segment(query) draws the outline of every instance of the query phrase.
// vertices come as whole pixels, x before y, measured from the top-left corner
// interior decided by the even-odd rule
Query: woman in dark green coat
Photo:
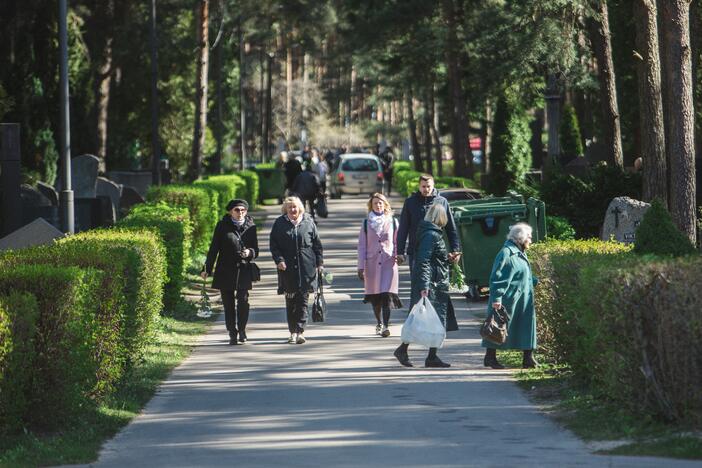
[[[496,349],[515,349],[523,351],[523,368],[535,368],[538,363],[534,360],[533,351],[536,347],[536,321],[534,303],[534,287],[538,281],[532,274],[526,251],[532,243],[532,229],[528,224],[519,223],[511,227],[507,240],[498,254],[493,265],[490,281],[490,297],[488,309],[488,314],[504,305],[510,318],[508,329],[508,336],[505,344],[497,345],[483,339],[482,346],[487,348],[484,360],[484,365],[497,370],[505,367],[497,361]]]
[[[433,204],[426,213],[424,220],[419,223],[416,234],[416,243],[414,263],[411,275],[411,305],[416,304],[420,299],[427,297],[436,311],[445,328],[449,296],[449,263],[448,254],[442,231],[448,220],[445,208],[440,204]],[[425,367],[436,367],[441,368],[450,367],[450,364],[443,362],[437,355],[437,348],[430,348],[429,353],[425,361]],[[401,364],[407,367],[413,367],[408,355],[408,343],[403,342],[393,353]]]

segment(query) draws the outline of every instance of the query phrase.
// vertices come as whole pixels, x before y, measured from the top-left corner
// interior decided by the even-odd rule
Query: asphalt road
[[[222,321],[217,322],[200,341],[192,356],[173,372],[140,416],[103,447],[99,461],[91,466],[108,467],[151,467],[234,466],[256,467],[427,466],[699,466],[699,462],[593,455],[591,448],[548,418],[514,383],[510,372],[482,368],[483,350],[479,347],[478,321],[463,301],[457,301],[457,313],[461,330],[450,333],[439,355],[453,366],[449,369],[424,369],[425,349],[410,348],[410,356],[417,368],[402,368],[392,356],[406,311],[394,311],[391,338],[375,337],[371,308],[361,303],[363,285],[356,279],[356,243],[366,199],[361,197],[330,201],[330,218],[319,222],[327,269],[334,273],[334,281],[326,296],[330,311],[326,323],[308,325],[306,345],[288,345],[283,296],[276,295],[273,264],[266,247],[269,228],[279,208],[267,207],[271,213],[260,235],[263,282],[257,284],[252,294],[252,312],[248,330],[249,344],[231,347]],[[407,268],[402,268],[401,297],[408,301]]]

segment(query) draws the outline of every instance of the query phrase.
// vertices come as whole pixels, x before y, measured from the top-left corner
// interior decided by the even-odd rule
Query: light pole
[[[62,230],[66,233],[74,233],[74,194],[72,190],[71,179],[70,123],[68,68],[67,14],[67,0],[59,0],[59,40],[60,58],[59,62],[60,68],[60,145],[62,188],[60,195]]]

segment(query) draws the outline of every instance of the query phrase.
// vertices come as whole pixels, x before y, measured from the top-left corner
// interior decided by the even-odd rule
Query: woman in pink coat
[[[401,308],[402,304],[398,295],[399,272],[396,260],[397,221],[395,219],[388,199],[382,193],[374,193],[368,202],[368,217],[363,221],[359,235],[358,248],[358,278],[364,281],[365,292],[364,303],[371,302],[377,323],[376,334],[387,337],[391,334],[388,328],[391,308]]]

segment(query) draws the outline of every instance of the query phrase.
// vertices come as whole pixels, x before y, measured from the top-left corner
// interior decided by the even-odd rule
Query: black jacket
[[[296,178],[291,189],[294,193],[298,195],[301,200],[314,200],[317,196],[319,194],[321,185],[317,176],[309,170],[306,170],[299,174]]]
[[[259,254],[258,242],[255,224],[250,216],[246,216],[244,223],[240,226],[236,225],[232,220],[231,216],[227,214],[217,223],[208,252],[204,269],[210,276],[214,267],[215,269],[212,287],[221,290],[252,290],[251,263]],[[245,259],[241,258],[240,252],[246,248],[253,252]]]
[[[286,265],[286,270],[279,273],[279,294],[285,293],[306,292],[314,289],[317,271],[317,267],[323,266],[323,250],[316,226],[312,218],[307,214],[303,214],[303,219],[297,227],[284,215],[276,219],[270,232],[270,246],[272,257],[277,266],[283,260]]]
[[[458,236],[454,219],[449,207],[448,201],[435,190],[429,197],[425,197],[418,191],[406,199],[402,209],[398,231],[397,246],[398,255],[404,255],[406,250],[411,256],[414,252],[416,239],[416,231],[429,208],[435,201],[443,205],[446,210],[448,218],[448,222],[444,228],[448,239],[451,252],[461,251]]]

